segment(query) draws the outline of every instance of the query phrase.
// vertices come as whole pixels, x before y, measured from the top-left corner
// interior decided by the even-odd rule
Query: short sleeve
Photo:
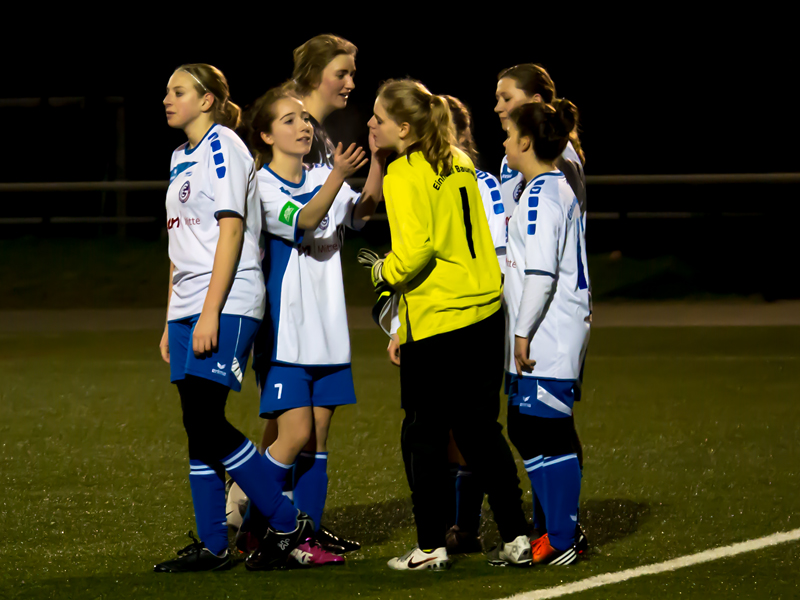
[[[297,225],[299,214],[303,205],[264,178],[259,173],[258,180],[259,192],[264,220],[263,227],[268,233],[286,240],[294,244],[302,242],[303,230],[299,229]]]
[[[525,206],[521,200],[517,211],[524,211],[525,227],[525,274],[543,274],[555,277],[558,271],[560,253],[559,249],[564,220],[560,204],[539,193],[543,186],[534,185],[524,198]]]
[[[359,230],[364,226],[365,221],[355,219],[355,211],[361,198],[361,194],[355,191],[345,182],[342,185],[334,200],[333,207],[334,218],[336,226],[344,224],[352,229]]]
[[[219,218],[221,212],[232,212],[244,218],[246,214],[246,202],[250,185],[255,185],[254,176],[254,164],[252,159],[244,149],[236,148],[232,142],[224,136],[213,134],[209,137],[210,147],[208,171],[212,189],[215,206],[215,217]]]

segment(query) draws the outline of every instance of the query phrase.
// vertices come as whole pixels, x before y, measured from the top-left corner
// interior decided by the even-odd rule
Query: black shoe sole
[[[156,573],[195,573],[202,572],[223,571],[231,569],[234,566],[232,561],[229,556],[225,562],[211,568],[205,569],[183,569],[177,570],[164,567],[163,563],[155,565],[153,571]]]

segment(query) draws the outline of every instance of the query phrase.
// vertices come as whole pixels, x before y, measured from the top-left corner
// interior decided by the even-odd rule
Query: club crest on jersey
[[[319,225],[318,228],[320,231],[324,231],[328,227],[329,223],[329,217],[330,216],[326,215]]]
[[[186,203],[190,196],[191,191],[190,188],[190,184],[187,180],[181,187],[179,193],[179,199],[182,203]]]
[[[513,198],[515,202],[519,202],[519,200],[525,187],[525,183],[521,181],[515,188],[513,194]]]

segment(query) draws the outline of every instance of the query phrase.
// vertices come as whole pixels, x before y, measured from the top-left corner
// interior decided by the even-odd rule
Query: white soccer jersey
[[[495,247],[502,272],[505,268],[505,253],[507,233],[504,205],[499,182],[494,176],[489,173],[476,169],[477,182],[483,203],[486,216],[488,221],[492,239]]]
[[[264,228],[269,238],[267,289],[274,338],[272,362],[310,366],[349,365],[351,358],[340,254],[343,237],[342,224],[359,230],[365,223],[353,218],[360,196],[345,183],[338,193],[328,214],[315,230],[298,230],[297,223],[299,214],[308,201],[317,194],[331,172],[331,166],[316,165],[304,173],[301,183],[295,184],[283,179],[265,166],[257,173],[264,216]]]
[[[538,176],[525,186],[518,208],[510,219],[504,294],[508,313],[507,370],[516,374],[513,349],[517,319],[523,299],[524,277],[553,276],[555,289],[551,302],[546,307],[530,345],[530,358],[536,361],[533,372],[525,376],[548,379],[578,380],[589,337],[591,305],[583,213],[576,197],[562,172],[552,171]]]
[[[219,234],[218,219],[221,213],[235,213],[244,220],[244,237],[241,255],[232,286],[222,313],[262,319],[265,308],[264,276],[261,269],[258,242],[261,230],[261,212],[254,162],[246,146],[234,132],[220,124],[214,124],[198,145],[190,149],[187,142],[173,152],[166,204],[170,259],[174,265],[172,293],[168,313],[168,320],[180,319],[201,313],[210,281]]]
[[[555,166],[564,173],[578,200],[584,213],[586,212],[586,190],[585,177],[582,164],[572,144],[568,142],[566,147],[562,154],[555,162]],[[520,196],[525,186],[524,177],[520,172],[509,168],[505,155],[501,164],[501,192],[505,210],[506,224],[512,215],[519,201]]]

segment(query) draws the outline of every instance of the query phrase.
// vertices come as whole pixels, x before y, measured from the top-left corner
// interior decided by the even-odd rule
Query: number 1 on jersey
[[[459,190],[461,195],[463,215],[466,232],[467,241],[472,258],[476,260],[476,256],[472,236],[472,227],[470,215],[470,209],[468,199],[467,191],[465,187],[460,187]]]

